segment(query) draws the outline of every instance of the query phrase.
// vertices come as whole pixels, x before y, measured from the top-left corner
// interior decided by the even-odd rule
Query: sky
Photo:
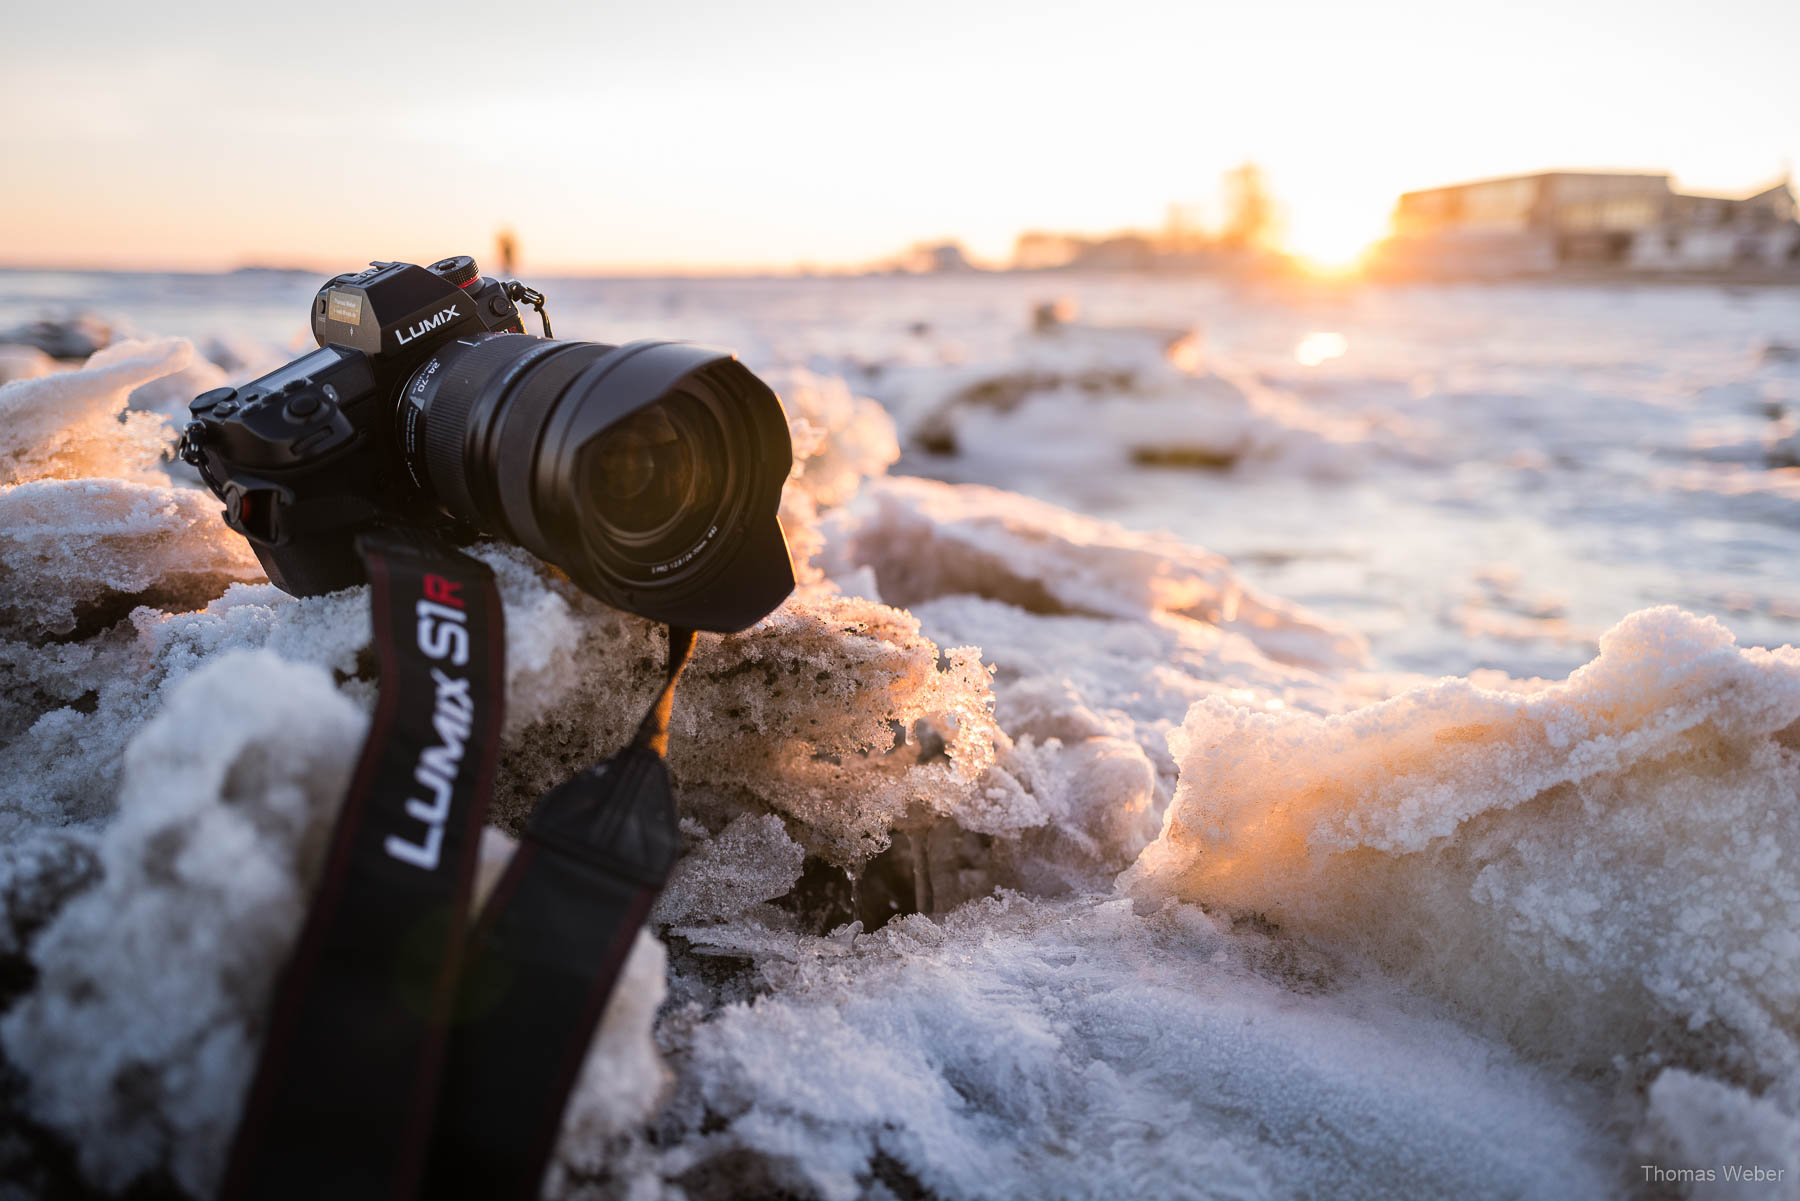
[[[1477,177],[1559,167],[1672,170],[1685,188],[1740,193],[1776,180],[1800,157],[1800,95],[1793,86],[1800,6],[1788,0],[1723,0],[1703,8],[1661,0],[1259,2],[1074,4],[912,0],[902,6],[781,0],[768,3],[408,4],[47,3],[8,6],[0,83],[0,265],[211,270],[255,264],[337,269],[369,260],[486,252],[501,225],[517,230],[523,270],[633,272],[837,268],[874,262],[920,240],[960,239],[976,256],[1003,261],[1020,230],[1094,231],[1159,226],[1171,201],[1219,216],[1219,177],[1246,159],[1262,164],[1282,211],[1289,246],[1322,262],[1341,260],[1381,233],[1399,191]]]

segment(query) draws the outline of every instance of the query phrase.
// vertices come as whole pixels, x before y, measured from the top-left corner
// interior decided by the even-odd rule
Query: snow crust
[[[671,755],[688,848],[633,954],[577,1084],[546,1195],[699,1201],[760,1193],[822,1198],[1632,1196],[1635,1163],[1732,1154],[1776,1168],[1800,1158],[1800,810],[1800,651],[1741,649],[1720,625],[1665,608],[1636,614],[1600,639],[1600,657],[1565,680],[1419,679],[1372,671],[1362,636],[1248,585],[1222,555],[994,489],[887,476],[899,450],[894,419],[838,377],[795,367],[769,373],[788,403],[797,460],[782,506],[803,585],[782,609],[742,635],[702,638],[675,701]],[[195,1197],[211,1193],[249,1076],[275,971],[290,947],[375,691],[364,590],[296,601],[267,585],[208,497],[162,460],[184,390],[268,365],[151,341],[109,347],[83,366],[0,385],[0,958],[29,980],[0,1021],[24,1116],[68,1145],[87,1184],[115,1194],[162,1173]],[[661,678],[661,631],[595,603],[519,549],[483,544],[507,609],[507,727],[481,882],[490,886],[537,794],[623,742]],[[1176,355],[1162,334],[1073,331],[1019,354],[1020,404],[1093,404],[1080,375],[1098,361],[1142,359],[1128,387],[1253,407],[1227,362]],[[1312,412],[1286,422],[1274,443],[1342,447]],[[963,397],[955,427],[983,440],[981,403]]]

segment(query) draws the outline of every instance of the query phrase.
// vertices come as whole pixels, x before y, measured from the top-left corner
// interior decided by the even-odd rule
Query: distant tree
[[[1233,249],[1256,249],[1269,247],[1275,239],[1277,221],[1276,208],[1262,169],[1256,163],[1249,161],[1226,173],[1223,181],[1225,220],[1220,236],[1221,245]]]
[[[1199,205],[1170,202],[1166,207],[1164,224],[1161,236],[1162,249],[1174,253],[1188,253],[1205,249],[1208,241],[1204,228],[1204,222]]]

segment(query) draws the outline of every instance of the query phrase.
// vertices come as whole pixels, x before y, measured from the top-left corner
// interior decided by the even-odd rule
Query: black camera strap
[[[372,723],[330,841],[325,865],[297,945],[279,980],[262,1053],[220,1195],[225,1198],[404,1198],[417,1190],[427,1149],[444,1042],[462,956],[475,859],[498,753],[504,690],[502,610],[490,569],[474,559],[404,533],[386,531],[357,540],[371,583],[374,647],[380,664],[380,692]]]
[[[560,1127],[564,1108],[626,957],[679,852],[680,836],[666,762],[667,726],[674,688],[693,644],[693,631],[670,627],[666,679],[629,748],[571,778],[540,799],[513,858],[478,920],[462,982],[424,1196],[474,1201],[530,1201],[536,1197]]]
[[[336,1201],[536,1197],[568,1097],[627,954],[679,851],[679,833],[665,757],[673,690],[693,645],[693,631],[669,628],[667,676],[630,746],[541,797],[509,865],[465,940],[477,843],[492,787],[504,691],[502,610],[488,567],[421,536],[386,531],[357,539],[369,576],[381,694],[301,937],[280,979],[268,1031],[220,1196],[226,1200],[331,1197]]]

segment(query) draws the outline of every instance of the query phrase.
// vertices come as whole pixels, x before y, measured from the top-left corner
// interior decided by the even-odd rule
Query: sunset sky
[[[1422,2],[1059,5],[1042,3],[514,4],[444,3],[250,6],[210,1],[177,5],[41,3],[8,11],[0,94],[11,117],[0,126],[0,264],[222,269],[254,262],[319,267],[487,250],[502,223],[518,229],[525,266],[542,271],[832,267],[877,260],[918,239],[959,237],[978,255],[1004,258],[1021,228],[1093,231],[1160,224],[1169,201],[1216,205],[1220,173],[1249,157],[1262,164],[1285,211],[1291,246],[1321,259],[1341,258],[1381,233],[1396,192],[1465,178],[1557,167],[1668,168],[1689,188],[1740,192],[1775,180],[1800,154],[1800,105],[1793,82],[1800,7],[1789,0],[1728,0],[1703,8],[1625,0],[1490,4]]]

